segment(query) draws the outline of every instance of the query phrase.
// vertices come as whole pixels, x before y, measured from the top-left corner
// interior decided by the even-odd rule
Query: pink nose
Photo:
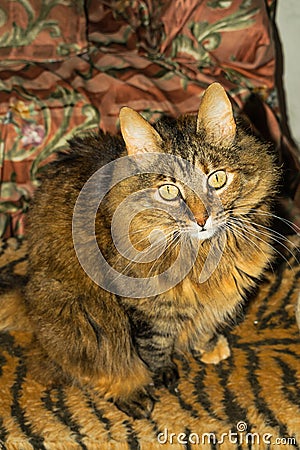
[[[208,216],[209,215],[205,214],[200,216],[195,216],[195,219],[198,225],[202,227],[204,226],[208,218]]]

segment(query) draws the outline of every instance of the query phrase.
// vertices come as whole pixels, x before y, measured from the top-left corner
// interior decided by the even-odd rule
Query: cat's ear
[[[223,87],[218,83],[212,83],[206,90],[203,95],[201,103],[199,108],[197,122],[197,132],[204,130],[208,138],[212,144],[221,145],[225,147],[231,145],[235,137],[236,131],[236,124],[234,119],[232,107],[229,99]]]
[[[159,152],[160,144],[163,141],[158,133],[139,113],[128,107],[123,107],[120,111],[119,115],[121,132],[127,148],[128,155],[133,155],[138,153],[151,152]]]

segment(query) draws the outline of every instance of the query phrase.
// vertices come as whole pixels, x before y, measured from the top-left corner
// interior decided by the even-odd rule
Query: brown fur
[[[68,450],[82,448],[92,449],[131,450],[139,447],[143,450],[155,450],[181,448],[188,446],[178,442],[191,434],[191,448],[211,448],[213,441],[209,441],[206,433],[213,433],[215,444],[223,450],[232,450],[236,434],[226,436],[223,444],[216,443],[222,440],[222,433],[238,432],[239,448],[243,450],[265,448],[267,444],[262,440],[272,435],[270,446],[282,450],[298,448],[300,441],[299,392],[300,366],[300,341],[299,330],[295,322],[294,309],[298,298],[300,273],[299,264],[299,236],[290,236],[285,242],[290,251],[284,252],[285,259],[272,264],[272,270],[266,272],[254,296],[249,303],[244,319],[228,335],[231,345],[231,356],[219,365],[204,365],[195,354],[187,353],[173,355],[179,372],[178,390],[156,389],[155,394],[158,398],[150,418],[141,421],[135,420],[121,411],[93,387],[88,385],[78,386],[45,386],[33,380],[31,369],[25,356],[32,349],[31,333],[20,331],[0,332],[0,415],[1,419],[0,442],[6,450],[35,449]],[[1,317],[8,305],[17,316],[18,325],[21,330],[24,324],[18,310],[23,307],[19,289],[26,281],[26,239],[16,248],[7,243],[0,247],[0,329],[3,324]],[[242,420],[247,426],[247,431],[242,433],[236,427]],[[167,443],[163,444],[158,442],[159,435],[163,438],[165,431],[168,435]],[[255,443],[245,439],[248,432],[256,435]],[[199,444],[192,438],[199,435]],[[280,443],[276,444],[277,437]]]
[[[120,408],[136,417],[145,417],[151,412],[153,401],[150,382],[176,387],[177,370],[171,356],[175,348],[188,348],[199,352],[206,362],[217,362],[229,355],[228,347],[222,338],[217,341],[217,350],[212,344],[216,329],[235,313],[248,291],[262,275],[272,257],[271,237],[262,231],[270,224],[270,206],[276,190],[278,175],[273,156],[268,146],[235,125],[230,104],[222,88],[215,83],[206,92],[197,118],[184,116],[176,120],[163,120],[153,127],[132,110],[124,108],[120,115],[122,138],[101,133],[74,138],[70,143],[70,150],[47,170],[29,216],[29,282],[27,288],[27,312],[35,332],[36,353],[43,361],[43,372],[51,382],[65,379],[78,384],[92,384],[104,395],[112,398]],[[205,283],[199,284],[199,275],[214,237],[204,240],[192,270],[179,284],[160,295],[150,298],[126,298],[117,296],[101,288],[88,277],[77,260],[72,238],[72,218],[75,202],[84,184],[97,169],[122,156],[152,151],[183,157],[207,175],[218,169],[226,170],[231,182],[218,194],[225,210],[224,223],[235,219],[234,228],[227,228],[227,244],[217,269]],[[142,188],[148,187],[156,191],[162,183],[160,176],[150,175],[123,181],[111,190],[101,206],[96,220],[96,235],[98,244],[110,265],[131,276],[146,277],[150,273],[160,273],[172,264],[178,253],[178,246],[172,246],[154,263],[131,263],[128,267],[128,259],[120,257],[113,245],[110,233],[111,219],[117,206],[130,195]],[[168,215],[151,209],[135,217],[131,225],[132,240],[140,250],[147,247],[149,232],[158,225],[167,232],[174,224]],[[185,201],[195,218],[182,217],[186,224],[195,221],[199,224],[207,219],[205,209],[192,190],[175,181],[171,181],[184,192]],[[88,243],[91,238],[83,229],[82,241]],[[212,357],[205,355],[204,351],[212,352]]]

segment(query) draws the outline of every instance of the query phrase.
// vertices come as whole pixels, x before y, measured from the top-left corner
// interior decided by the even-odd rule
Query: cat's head
[[[135,111],[125,106],[120,113],[120,126],[129,156],[158,153],[160,154],[173,155],[194,166],[202,175],[201,196],[195,194],[194,190],[177,178],[176,173],[178,169],[175,163],[173,173],[164,176],[162,159],[158,159],[158,163],[161,167],[161,173],[158,177],[154,175],[148,183],[153,183],[153,204],[157,205],[161,203],[162,208],[181,212],[177,225],[189,232],[200,240],[210,239],[226,222],[231,223],[232,229],[237,225],[232,219],[246,216],[259,208],[263,211],[268,208],[270,198],[274,196],[278,179],[278,173],[274,163],[274,157],[269,150],[269,146],[261,142],[255,137],[248,134],[241,128],[236,125],[231,104],[223,88],[217,83],[212,83],[204,93],[197,117],[184,116],[177,120],[160,121],[153,127]],[[210,198],[211,194],[220,201],[217,210],[210,208]],[[163,220],[165,215],[161,214],[155,218]],[[145,177],[141,177],[141,183],[145,183]],[[181,171],[189,171],[184,166]],[[171,164],[166,159],[166,165]]]

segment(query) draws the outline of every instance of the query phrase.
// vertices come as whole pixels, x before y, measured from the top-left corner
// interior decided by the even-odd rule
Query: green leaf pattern
[[[19,0],[19,2],[23,7],[27,15],[28,24],[26,28],[23,28],[15,24],[10,32],[5,33],[0,39],[0,47],[9,46],[15,46],[15,47],[28,45],[32,43],[39,33],[44,29],[48,29],[51,34],[56,37],[60,36],[61,32],[57,21],[53,20],[47,20],[49,13],[53,7],[57,5],[60,2],[56,0],[51,1],[43,0],[39,15],[35,18],[35,13],[29,1],[25,0]],[[1,10],[0,15],[5,15],[5,11]]]
[[[216,65],[215,52],[222,48],[224,36],[231,32],[244,31],[255,25],[262,9],[257,6],[260,0],[213,0],[198,3],[199,10],[209,12],[208,17],[215,13],[218,18],[213,21],[190,13],[185,23],[180,22],[186,8],[194,8],[196,3],[191,0],[176,0],[176,9],[173,0],[115,0],[111,2],[104,0],[40,0],[38,11],[32,6],[38,2],[31,0],[0,0],[0,26],[6,30],[0,36],[0,55],[8,55],[9,49],[17,49],[21,59],[3,57],[0,66],[0,236],[24,235],[24,218],[35,188],[39,185],[39,176],[46,164],[54,158],[54,153],[64,148],[67,141],[76,133],[94,129],[100,125],[109,130],[117,127],[119,107],[128,104],[138,110],[149,120],[155,120],[165,113],[177,114],[194,110],[210,76],[213,82]],[[65,38],[64,24],[69,20],[54,13],[56,8],[62,6],[78,12],[78,19],[82,20],[85,8],[86,32],[89,47],[83,52],[83,44]],[[255,87],[253,79],[233,65],[229,67],[220,66],[223,80],[234,99],[250,93]],[[35,51],[35,44],[41,35],[54,39],[56,60],[30,60],[26,53],[29,47]],[[168,11],[168,20],[179,29],[169,41],[160,17]],[[14,6],[18,6],[24,16],[22,21],[16,22],[8,29],[5,25]],[[96,18],[103,8],[104,14],[90,32],[89,15]],[[271,9],[275,0],[266,0]],[[120,5],[118,11],[114,10],[114,5]]]
[[[14,171],[9,181],[2,181],[0,186],[1,190],[0,215],[0,235],[4,236],[10,226],[10,233],[21,235],[25,232],[22,223],[29,206],[33,191],[39,184],[39,175],[46,163],[53,158],[54,153],[66,147],[66,143],[75,133],[88,130],[97,127],[99,120],[99,112],[90,104],[86,104],[80,93],[57,85],[55,92],[51,92],[46,101],[36,98],[34,103],[31,96],[19,90],[18,95],[24,99],[11,104],[10,108],[2,120],[2,126],[0,126],[0,150],[1,148],[0,161],[2,168],[9,161],[18,173],[18,167],[25,167],[28,174],[26,183],[20,183]],[[54,121],[56,108],[53,104],[57,105],[58,101],[62,104],[59,109],[60,117],[59,127]],[[74,125],[72,121],[73,114],[80,114],[81,123]],[[10,139],[11,146],[7,148],[7,134],[14,135],[13,143]],[[25,175],[21,172],[21,178]]]
[[[230,15],[225,18],[214,23],[202,22],[191,22],[189,26],[193,39],[185,35],[180,35],[173,41],[172,54],[172,58],[176,58],[180,52],[181,53],[189,55],[197,61],[199,68],[212,65],[213,64],[211,52],[219,47],[222,41],[222,33],[223,33],[246,29],[254,23],[255,19],[255,15],[259,13],[259,9],[256,8],[249,11],[245,11],[242,9]],[[214,7],[218,3],[218,5],[223,4],[225,9],[225,4],[230,6],[231,2],[214,2]]]

